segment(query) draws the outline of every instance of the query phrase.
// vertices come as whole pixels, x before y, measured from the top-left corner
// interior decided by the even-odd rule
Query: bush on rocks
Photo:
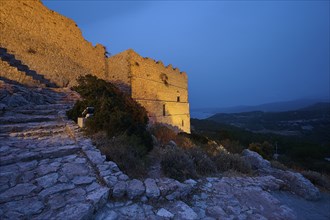
[[[77,101],[73,108],[67,112],[68,117],[76,121],[86,107],[91,106],[95,108],[94,116],[86,121],[86,130],[90,135],[100,131],[105,131],[109,137],[125,134],[126,135],[137,141],[137,145],[146,147],[146,151],[152,150],[152,139],[150,134],[146,129],[148,121],[147,113],[145,109],[128,95],[122,92],[114,85],[110,83],[91,75],[84,76],[80,76],[77,81],[78,85],[72,88],[81,95],[82,99],[81,101]]]
[[[252,172],[251,166],[243,159],[237,154],[231,154],[223,152],[217,155],[218,156],[213,157],[213,160],[218,170],[219,171],[223,172],[227,171],[232,170],[242,173],[248,174]]]
[[[167,148],[161,157],[161,165],[163,173],[168,177],[176,179],[180,181],[190,178],[194,178],[197,177],[196,169],[195,166],[194,162],[190,157],[183,149],[177,148]]]
[[[217,172],[217,169],[215,164],[208,156],[203,150],[197,147],[195,147],[188,150],[188,153],[192,159],[196,168],[196,172],[201,175],[205,175],[215,173]]]
[[[131,177],[137,178],[145,175],[147,171],[146,170],[145,156],[147,152],[145,147],[141,144],[136,144],[139,142],[135,140],[137,137],[133,135],[129,136],[125,135],[118,136],[110,139],[106,137],[106,135],[99,132],[99,133],[93,135],[92,137],[97,146],[104,155],[106,155],[107,159],[113,161],[126,173]]]

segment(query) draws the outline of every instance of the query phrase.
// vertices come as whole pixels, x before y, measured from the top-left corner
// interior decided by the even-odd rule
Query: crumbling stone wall
[[[76,83],[75,79],[80,75],[88,74],[89,73],[103,78],[105,74],[105,48],[101,45],[94,46],[89,42],[84,39],[80,30],[74,22],[74,21],[59,14],[45,7],[40,0],[12,0],[10,1],[1,1],[0,14],[0,46],[8,49],[9,52],[13,54],[31,68],[35,70],[60,86],[72,85]]]
[[[131,90],[130,69],[130,61],[129,63],[130,55],[129,50],[128,50],[118,54],[107,59],[107,69],[105,79],[109,80],[118,86],[121,90],[131,94]]]
[[[144,58],[132,50],[128,50],[109,58],[109,80],[113,81],[120,80],[130,87],[131,97],[137,101],[146,108],[151,122],[156,122],[168,124],[174,126],[183,131],[190,133],[190,118],[188,96],[188,91],[187,74],[178,70],[170,65],[165,67],[161,61],[156,61],[149,58]]]

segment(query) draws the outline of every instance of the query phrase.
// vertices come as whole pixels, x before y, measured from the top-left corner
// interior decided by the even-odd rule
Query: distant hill
[[[289,101],[281,102],[277,102],[269,103],[253,106],[238,106],[222,108],[201,108],[191,109],[191,117],[193,118],[204,119],[209,117],[217,113],[234,113],[249,112],[253,111],[272,112],[278,112],[291,111],[304,108],[312,105],[316,103],[323,102],[327,101],[328,100],[320,99],[302,99],[298,100]]]
[[[218,113],[206,119],[211,120],[219,123],[233,126],[247,130],[256,133],[270,133],[279,135],[299,137],[323,144],[330,144],[330,103],[318,103],[294,111],[272,112],[255,111],[239,113]]]

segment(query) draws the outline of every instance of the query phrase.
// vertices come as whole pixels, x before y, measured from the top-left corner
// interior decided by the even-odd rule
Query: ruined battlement
[[[175,73],[181,74],[187,76],[185,72],[181,72],[177,67],[173,67],[172,64],[170,64],[166,66],[165,66],[163,62],[159,60],[157,61],[153,59],[148,57],[144,57],[145,60],[151,60],[156,64],[161,66],[158,68],[164,68],[174,72]],[[137,53],[134,50],[132,51],[135,53]]]
[[[90,73],[100,77],[104,75],[105,69],[105,47],[99,44],[94,47],[92,44],[84,39],[81,31],[73,20],[63,16],[45,7],[40,0],[17,0],[13,1],[1,1],[0,14],[0,22],[1,36],[0,47],[7,48],[10,53],[14,54],[27,65],[32,69],[43,74],[49,79],[60,86],[74,85],[78,76]]]

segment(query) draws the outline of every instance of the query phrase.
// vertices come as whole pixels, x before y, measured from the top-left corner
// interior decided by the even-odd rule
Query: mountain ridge
[[[275,102],[271,102],[258,105],[242,105],[229,107],[211,108],[193,108],[191,111],[195,113],[206,113],[210,114],[223,113],[238,113],[254,111],[271,112],[280,112],[296,110],[304,108],[320,102],[329,102],[329,100],[319,98],[321,99],[300,99],[288,101]]]

